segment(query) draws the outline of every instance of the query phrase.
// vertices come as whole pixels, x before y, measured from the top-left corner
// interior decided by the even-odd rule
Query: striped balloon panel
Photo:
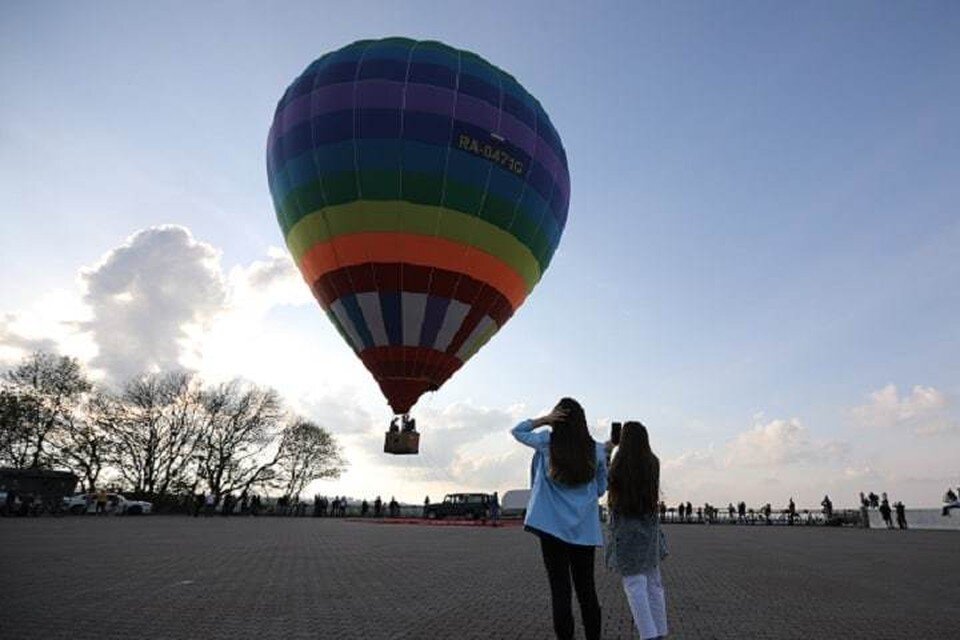
[[[499,330],[532,291],[551,261],[566,222],[570,188],[566,157],[560,138],[540,104],[513,77],[474,54],[438,43],[391,38],[357,42],[317,59],[289,86],[278,104],[267,142],[268,179],[279,223],[295,261],[334,325],[375,377],[396,412],[405,413],[423,392],[437,388]]]

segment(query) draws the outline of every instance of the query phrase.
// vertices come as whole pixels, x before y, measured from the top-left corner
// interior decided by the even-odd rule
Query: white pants
[[[646,573],[639,574],[623,577],[623,584],[636,627],[642,639],[654,638],[667,635],[667,628],[665,596],[659,568],[657,567]]]

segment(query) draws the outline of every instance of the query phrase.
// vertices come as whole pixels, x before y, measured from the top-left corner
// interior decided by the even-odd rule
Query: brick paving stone
[[[7,640],[181,639],[312,639],[316,638],[399,639],[550,639],[552,635],[547,587],[536,539],[517,528],[398,526],[308,518],[195,518],[157,516],[144,518],[82,517],[0,520],[0,638]],[[960,638],[950,615],[960,598],[960,535],[945,531],[891,531],[815,528],[667,525],[671,555],[663,564],[672,637],[685,639],[768,638]],[[604,620],[604,639],[637,638],[618,577],[602,568],[598,556],[597,579]]]

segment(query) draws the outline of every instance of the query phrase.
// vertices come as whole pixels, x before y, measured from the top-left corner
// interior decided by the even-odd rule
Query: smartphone
[[[619,446],[621,434],[622,426],[622,422],[613,422],[611,426],[611,434],[610,439],[611,443],[615,446]]]

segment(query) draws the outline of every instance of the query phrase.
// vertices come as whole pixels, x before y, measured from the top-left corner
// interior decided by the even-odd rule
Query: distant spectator
[[[886,494],[884,494],[884,498],[880,504],[879,509],[881,515],[888,529],[893,529],[894,527],[891,515],[892,515],[892,511],[889,503],[886,497]]]
[[[828,495],[825,495],[824,499],[822,500],[821,504],[823,511],[824,516],[827,521],[831,520],[833,516],[833,505]]]
[[[870,492],[868,496],[869,506],[872,508],[879,508],[880,498],[874,492]]]
[[[789,500],[787,509],[788,521],[788,525],[793,525],[796,514],[796,507],[792,496]]]
[[[215,496],[212,491],[205,494],[205,516],[212,516],[215,510],[216,502]]]
[[[728,504],[728,516],[731,523],[734,519],[736,511],[734,506],[732,502]]]
[[[896,515],[897,526],[901,529],[908,529],[905,513],[905,506],[901,501],[897,501],[894,506]]]
[[[223,497],[221,508],[221,516],[225,517],[230,515],[233,507],[233,498],[232,494],[228,492]]]
[[[680,502],[677,508],[677,514],[679,523],[684,521],[685,507],[684,502]]]
[[[108,499],[107,494],[105,490],[101,488],[97,491],[96,496],[96,502],[95,513],[99,515],[102,514],[106,514],[106,510]]]
[[[240,513],[243,515],[247,515],[249,512],[249,497],[246,489],[244,489],[241,495],[240,504]]]
[[[422,517],[426,519],[428,512],[430,504],[430,500],[429,496],[426,496],[424,500],[423,515]]]
[[[399,514],[399,505],[395,498],[396,497],[391,497],[391,500],[389,504],[389,514],[391,518],[396,518]]]
[[[500,514],[500,507],[498,493],[494,492],[491,498],[489,505],[490,517],[494,526],[496,526],[499,524]]]
[[[692,505],[689,501],[687,503],[686,501],[685,516],[686,520],[689,521],[692,519],[693,512]]]
[[[369,504],[367,500],[365,499],[364,498],[361,504],[361,517],[365,517],[368,515],[369,511]]]
[[[667,513],[667,506],[665,501],[659,501],[659,513],[661,522],[665,522]]]
[[[770,503],[766,503],[761,509],[761,512],[767,525],[771,524],[772,507]]]
[[[746,519],[746,505],[744,501],[740,501],[738,504],[738,522],[744,522]]]
[[[380,518],[382,515],[383,502],[380,496],[377,496],[374,502],[374,513],[375,517]]]
[[[942,516],[948,516],[950,511],[954,509],[960,508],[960,499],[958,499],[958,494],[960,491],[960,487],[957,494],[949,487],[943,498],[944,506],[942,510]]]

